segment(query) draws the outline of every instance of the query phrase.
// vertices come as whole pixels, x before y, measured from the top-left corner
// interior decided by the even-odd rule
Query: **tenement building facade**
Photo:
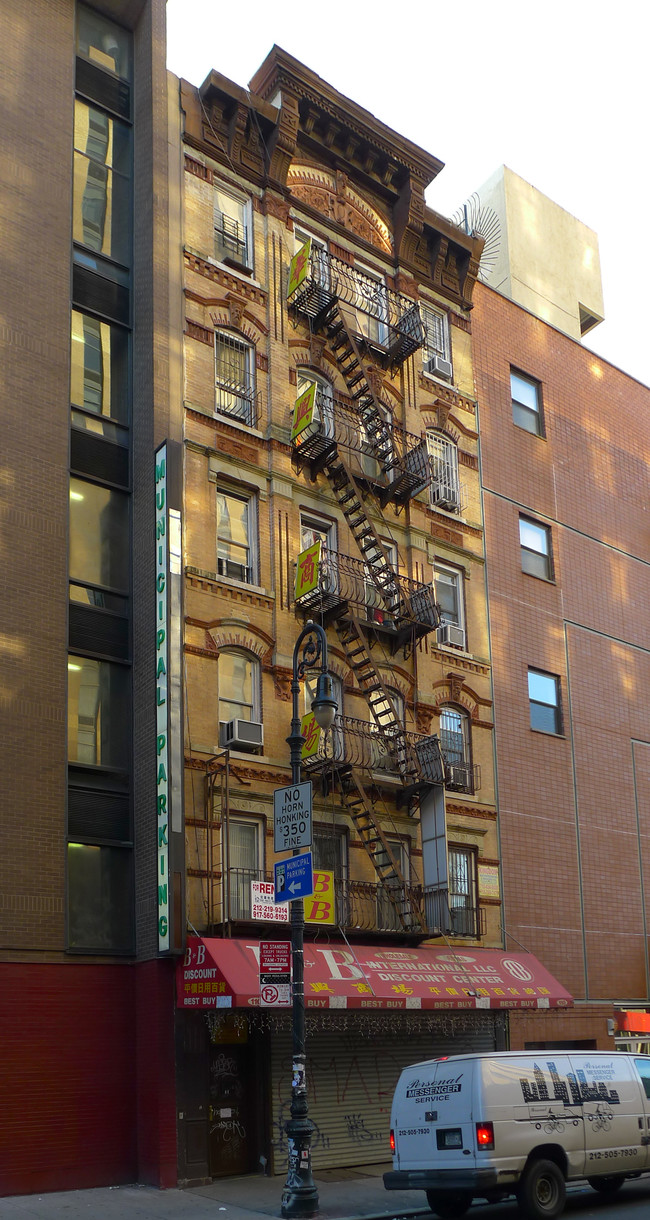
[[[571,1000],[527,953],[502,953],[499,853],[493,772],[493,730],[476,413],[471,347],[471,308],[482,245],[424,205],[424,190],[442,165],[275,47],[245,91],[213,71],[200,88],[179,83],[184,127],[184,509],[183,513],[186,891],[189,948],[178,976],[177,1044],[180,1178],[187,1181],[256,1170],[287,1173],[292,1061],[290,1013],[260,991],[260,939],[290,940],[287,905],[273,899],[283,884],[273,866],[287,859],[283,829],[292,776],[288,743],[296,674],[302,734],[302,780],[312,780],[314,894],[305,898],[305,993],[308,1089],[314,1166],[325,1167],[386,1160],[391,1093],[400,1067],[425,1055],[506,1045],[508,1010],[548,1008]],[[321,730],[311,709],[319,672],[318,635],[310,621],[325,633],[336,716],[330,730]]]

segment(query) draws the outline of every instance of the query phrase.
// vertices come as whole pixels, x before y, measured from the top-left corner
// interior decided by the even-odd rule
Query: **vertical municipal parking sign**
[[[164,443],[155,453],[155,539],[156,551],[155,574],[156,598],[155,633],[156,655],[156,814],[158,951],[168,951],[170,947],[169,913],[170,905],[169,882],[169,829],[171,816],[169,774],[169,699],[168,676],[169,667],[168,552],[167,447]]]

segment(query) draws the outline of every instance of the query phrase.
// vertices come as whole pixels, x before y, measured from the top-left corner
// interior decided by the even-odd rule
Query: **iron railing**
[[[385,283],[366,274],[326,251],[312,245],[307,274],[289,297],[288,302],[297,312],[315,322],[326,317],[337,301],[351,307],[357,319],[358,337],[372,347],[385,354],[392,363],[400,364],[425,343],[425,332],[418,304],[411,299],[387,287]]]
[[[485,912],[466,895],[453,893],[448,887],[423,887],[424,914],[427,928],[432,930],[436,929],[448,936],[478,939],[486,933]]]
[[[372,578],[369,566],[361,558],[322,548],[316,588],[295,597],[295,575],[288,599],[306,614],[344,613],[349,608],[361,622],[382,632],[394,635],[404,629],[415,629],[416,634],[424,634],[440,625],[440,614],[432,585],[416,581],[399,574],[394,574],[387,593],[383,596]]]
[[[444,768],[437,736],[421,734],[400,729],[392,735],[385,730],[381,732],[373,723],[346,716],[336,716],[331,731],[320,733],[318,748],[312,756],[303,760],[302,766],[305,773],[360,768],[370,772],[379,783],[383,777],[388,784],[400,780],[405,772],[420,784],[444,784]]]
[[[374,444],[359,410],[324,392],[321,387],[317,387],[312,421],[293,439],[294,452],[299,462],[321,463],[337,450],[356,476],[378,485],[380,489],[379,498],[382,505],[389,501],[404,502],[426,489],[432,480],[433,470],[426,441],[396,425],[387,425],[388,443],[382,437],[379,444]],[[378,448],[382,453],[382,460],[378,456]]]
[[[216,213],[214,226],[215,240],[215,255],[218,260],[234,263],[238,266],[249,267],[249,245],[247,228],[239,220],[224,213]]]
[[[261,408],[261,393],[250,384],[247,379],[242,381],[218,376],[215,380],[215,409],[218,414],[230,417],[250,427],[257,427],[260,418]]]

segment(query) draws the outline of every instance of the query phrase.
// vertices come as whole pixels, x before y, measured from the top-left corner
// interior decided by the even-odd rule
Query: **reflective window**
[[[70,483],[70,553],[69,568],[71,580],[88,585],[104,586],[109,589],[126,592],[129,587],[129,549],[127,545],[129,520],[129,499],[127,495],[71,476]]]
[[[238,719],[250,721],[259,721],[259,662],[249,654],[242,650],[222,650],[218,659],[218,695],[219,721],[223,723]]]
[[[519,517],[519,524],[522,570],[526,573],[542,579],[551,580],[552,576],[550,545],[550,528],[524,517]]]
[[[73,235],[75,241],[101,254],[127,265],[130,259],[130,162],[131,134],[129,126],[77,98],[75,105],[75,125]]]
[[[130,761],[131,724],[130,719],[129,670],[116,664],[75,655],[68,657],[68,761],[72,763],[127,769]]]
[[[123,79],[131,80],[131,36],[127,31],[115,25],[106,18],[78,3],[77,10],[77,53],[105,70]]]
[[[467,718],[465,713],[450,707],[442,707],[440,718],[440,738],[442,751],[446,762],[451,765],[465,765],[468,760],[468,733]]]
[[[228,855],[227,864],[229,881],[227,918],[234,920],[251,918],[251,881],[264,880],[261,849],[260,824],[251,819],[240,819],[230,818],[228,826],[228,841],[225,845]]]
[[[529,668],[528,673],[528,685],[530,709],[530,728],[553,734],[562,734],[561,722],[559,694],[559,679],[555,676]]]
[[[128,417],[128,334],[120,328],[73,309],[71,317],[71,374],[70,397],[71,404],[95,415],[105,416],[126,424]]]
[[[68,843],[68,944],[70,948],[104,952],[130,952],[133,948],[132,868],[132,854],[130,850],[113,847],[73,843]]]
[[[247,269],[252,267],[251,215],[250,201],[242,197],[237,197],[219,186],[215,186],[214,203],[215,258]]]
[[[224,488],[218,488],[216,496],[217,522],[217,570],[219,575],[253,584],[257,578],[254,561],[255,525],[255,502],[251,496]]]
[[[538,382],[512,369],[510,374],[512,407],[514,423],[531,433],[541,435],[542,431],[540,386]]]

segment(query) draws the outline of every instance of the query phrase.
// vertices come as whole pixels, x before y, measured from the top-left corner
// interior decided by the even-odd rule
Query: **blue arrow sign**
[[[275,883],[275,903],[290,901],[312,895],[314,890],[312,859],[312,853],[308,852],[300,855],[291,857],[274,865]]]

